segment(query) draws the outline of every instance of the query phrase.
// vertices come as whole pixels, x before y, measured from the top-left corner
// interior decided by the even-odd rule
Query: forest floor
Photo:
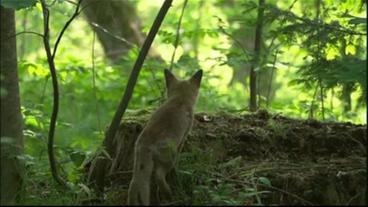
[[[270,114],[266,111],[262,110],[256,113],[240,115],[224,113],[209,114],[205,113],[197,113],[195,117],[193,128],[187,139],[174,171],[167,178],[174,191],[174,198],[171,204],[178,205],[232,205],[297,205],[321,205],[326,204],[361,205],[366,204],[367,168],[366,158],[367,152],[367,142],[366,125],[355,125],[351,123],[323,122],[312,120],[302,120],[287,118],[277,114]],[[131,177],[132,159],[132,153],[134,142],[147,120],[147,112],[124,118],[115,141],[116,153],[113,158],[112,174],[109,178],[110,184],[108,189],[107,204],[125,204],[128,185]]]

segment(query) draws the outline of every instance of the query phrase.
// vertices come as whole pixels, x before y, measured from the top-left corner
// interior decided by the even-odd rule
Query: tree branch
[[[70,24],[75,18],[76,17],[80,14],[79,7],[80,9],[81,2],[84,0],[78,0],[78,3],[77,3],[75,11],[72,16],[66,23],[62,29],[56,41],[52,55],[52,59],[56,58],[55,57],[56,52],[59,44],[64,33]]]
[[[250,72],[250,99],[249,101],[250,111],[254,112],[258,109],[259,105],[257,98],[257,75],[256,66],[259,67],[261,66],[259,61],[261,53],[261,49],[262,35],[263,26],[264,12],[265,0],[259,0],[258,8],[258,12],[256,25],[254,51],[254,60],[251,65]]]
[[[43,35],[39,33],[31,31],[21,31],[23,32],[19,32],[14,35],[9,37],[8,39],[13,38],[19,35],[24,34],[33,34],[43,38]]]
[[[52,114],[50,119],[50,123],[48,137],[48,153],[50,166],[52,175],[56,182],[66,187],[67,185],[66,181],[58,175],[58,171],[56,167],[56,161],[54,153],[54,139],[55,129],[59,107],[59,91],[57,78],[56,69],[54,61],[54,57],[61,39],[65,31],[74,18],[79,14],[78,11],[79,6],[78,5],[76,11],[70,19],[64,26],[60,34],[59,35],[54,47],[53,53],[51,53],[51,49],[49,41],[49,17],[50,13],[44,0],[40,0],[41,2],[42,9],[44,21],[44,34],[42,35],[46,54],[49,67],[51,75],[53,88],[53,107]],[[77,3],[80,4],[81,0]]]
[[[149,32],[138,56],[129,78],[128,83],[125,89],[124,94],[115,113],[112,121],[106,133],[105,138],[103,144],[109,154],[111,153],[113,147],[113,140],[115,135],[117,131],[121,120],[126,110],[133,92],[139,73],[141,69],[146,56],[159,29],[162,22],[172,3],[172,0],[165,0]],[[96,163],[96,182],[99,192],[99,193],[103,192],[106,166],[106,161],[99,159]]]
[[[139,73],[141,69],[146,56],[156,35],[165,16],[170,6],[171,6],[172,0],[165,0],[165,1],[156,18],[146,39],[139,54],[131,73],[128,82],[124,95],[116,111],[112,122],[107,132],[106,138],[114,139],[113,138],[120,123],[120,121],[123,116],[133,92]]]
[[[169,70],[172,71],[173,65],[174,60],[175,56],[179,41],[180,35],[180,30],[183,14],[184,16],[184,13],[188,0],[184,0],[184,4],[181,12],[181,15],[178,22],[176,33],[176,37],[174,45],[174,49],[171,60]]]
[[[122,37],[112,33],[112,32],[98,24],[94,22],[90,22],[90,24],[94,27],[98,28],[99,29],[106,34],[116,39],[121,41],[130,46],[133,47],[135,46],[135,44],[129,41]]]
[[[294,19],[302,22],[309,26],[323,28],[333,30],[342,33],[353,35],[364,36],[368,34],[366,33],[354,31],[333,22],[331,23],[327,23],[306,18],[298,16],[289,10],[290,11],[286,11],[279,8],[273,5],[269,4],[267,4],[267,8],[272,12],[277,13],[280,15],[284,16],[284,18]]]

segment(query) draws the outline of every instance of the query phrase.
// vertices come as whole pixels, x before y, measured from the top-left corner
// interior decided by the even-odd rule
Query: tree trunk
[[[255,38],[254,57],[254,62],[252,65],[250,73],[250,110],[252,111],[256,111],[258,106],[257,105],[257,73],[255,70],[255,66],[260,66],[259,62],[262,37],[263,19],[264,8],[265,0],[259,0],[258,11],[257,21],[256,26]]]
[[[351,93],[353,92],[354,88],[354,82],[349,82],[351,83],[346,83],[342,84],[342,90],[340,98],[341,102],[342,100],[344,111],[344,113],[348,112],[352,110],[352,106]],[[345,39],[342,40],[340,50],[340,55],[342,58],[346,58],[346,56],[347,56],[345,52],[347,44]]]
[[[81,2],[84,8],[85,6],[84,13],[89,23],[93,29],[95,31],[100,42],[108,59],[115,63],[122,55],[127,53],[134,43],[140,47],[143,43],[145,37],[140,30],[140,23],[135,10],[134,6],[130,4],[127,0],[116,1],[116,0],[85,0]],[[118,39],[123,38],[124,40]]]
[[[277,89],[280,87],[280,83],[277,83],[276,78],[277,74],[277,70],[273,69],[264,69],[257,72],[257,78],[259,83],[261,83],[257,85],[257,92],[259,96],[266,98],[266,101],[259,100],[258,107],[262,105],[267,106],[272,102],[276,94]],[[254,50],[255,32],[251,32],[255,29],[256,25],[250,24],[239,24],[239,27],[230,34],[238,41],[236,43],[234,39],[230,50],[239,49],[243,48],[246,51],[250,51]],[[247,87],[250,85],[248,79],[250,75],[250,71],[252,63],[248,61],[243,61],[232,64],[229,65],[233,68],[233,75],[230,81],[229,85],[234,85],[235,83],[239,83]],[[269,59],[268,61],[270,61],[274,49],[273,42],[267,46],[263,39],[260,44],[262,48],[266,48],[267,51],[263,51],[263,56]],[[229,24],[233,24],[234,22],[238,22],[238,19],[241,18],[248,23],[252,16],[244,17],[244,15],[238,14],[236,15],[232,14],[227,17]],[[232,9],[237,9],[238,5],[238,1],[234,0],[228,0],[223,2],[218,6],[222,7],[229,7]]]
[[[14,204],[16,198],[19,194],[22,182],[23,166],[17,156],[23,152],[22,116],[21,113],[17,70],[17,60],[15,30],[15,19],[14,10],[1,7],[1,38],[0,36],[1,48],[1,111],[1,205],[10,204]]]

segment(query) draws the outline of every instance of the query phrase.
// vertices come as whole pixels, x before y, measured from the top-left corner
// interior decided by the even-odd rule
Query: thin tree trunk
[[[351,111],[352,109],[352,103],[351,94],[353,90],[354,84],[355,83],[344,83],[342,89],[341,97],[343,101],[343,105],[344,111],[345,113]]]
[[[18,158],[23,152],[22,114],[21,114],[20,103],[17,68],[16,38],[14,37],[15,31],[15,17],[14,10],[1,7],[1,34],[0,38],[1,46],[1,69],[0,67],[1,75],[1,205],[15,204],[15,200],[18,195],[21,188],[24,168],[22,163]]]
[[[265,0],[259,0],[258,11],[257,21],[256,28],[255,36],[254,57],[254,62],[252,65],[250,73],[250,110],[252,111],[256,111],[258,106],[257,105],[257,73],[255,70],[256,66],[260,67],[259,63],[261,46],[262,37],[263,19],[264,10]]]
[[[344,111],[345,113],[351,111],[352,109],[352,105],[351,94],[353,90],[354,84],[353,82],[349,82],[351,83],[346,83],[342,84],[342,90],[340,98],[343,104]],[[347,44],[345,39],[344,38],[341,42],[340,53],[341,57],[344,58],[346,57],[346,53],[345,52]]]

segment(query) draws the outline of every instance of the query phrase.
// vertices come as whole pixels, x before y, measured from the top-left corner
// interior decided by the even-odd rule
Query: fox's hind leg
[[[150,181],[153,169],[153,165],[152,154],[148,149],[143,149],[137,148],[135,155],[136,155],[134,165],[133,173],[133,177],[129,187],[128,194],[128,205],[150,205]]]
[[[168,172],[163,166],[159,165],[156,167],[155,168],[155,176],[156,182],[158,186],[158,196],[157,194],[159,201],[160,199],[160,203],[165,203],[171,200],[172,193],[171,189],[166,180],[166,176]]]

